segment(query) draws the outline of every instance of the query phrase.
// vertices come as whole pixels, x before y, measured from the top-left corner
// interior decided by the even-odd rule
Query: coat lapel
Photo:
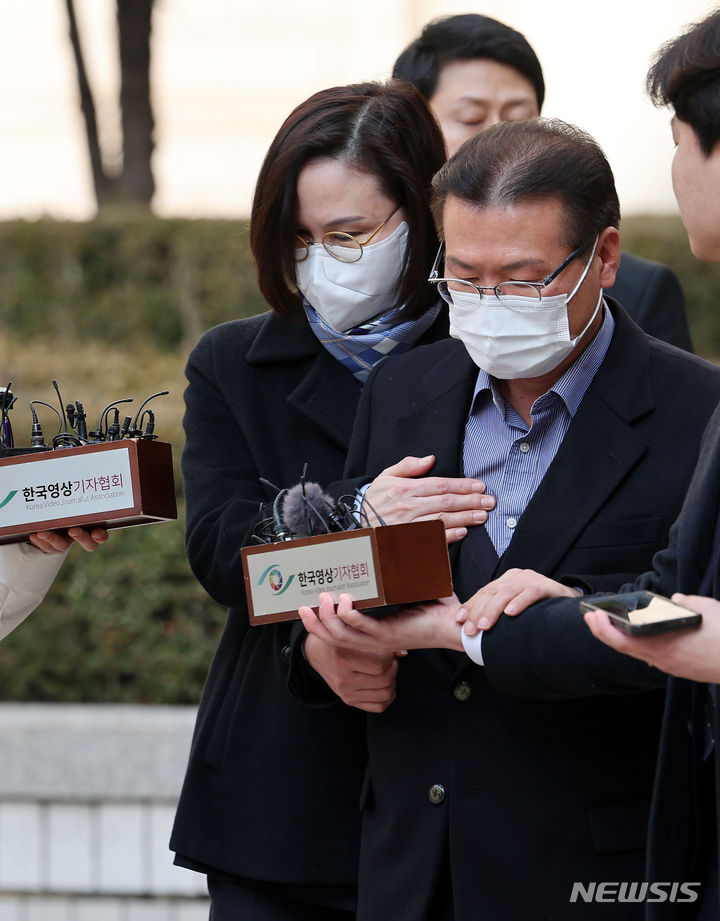
[[[349,371],[344,368],[323,348],[319,345],[319,351],[309,367],[307,372],[298,385],[288,396],[287,402],[325,431],[328,437],[347,450],[349,444],[358,403],[361,393],[361,387]]]
[[[550,573],[570,549],[580,533],[596,515],[624,478],[648,449],[647,440],[634,429],[633,422],[655,408],[649,381],[649,352],[646,338],[618,307],[613,305],[616,328],[605,359],[589,388],[552,463],[522,517],[511,542],[499,565],[498,573],[514,566],[529,566],[542,572]]]
[[[571,548],[580,533],[596,515],[630,470],[647,450],[647,443],[640,437],[592,392],[588,391],[583,402],[584,413],[578,412],[556,456],[532,499],[525,510],[511,542],[501,561],[500,572],[516,566],[532,568],[550,574]]]
[[[247,354],[249,363],[259,365],[279,364],[286,366],[298,365],[297,384],[288,392],[287,403],[307,418],[309,422],[320,428],[329,439],[346,451],[348,446],[361,389],[353,376],[336,361],[320,344],[306,322],[296,323],[270,313]]]
[[[435,455],[436,463],[429,475],[459,477],[463,475],[462,456],[466,424],[478,371],[461,342],[448,342],[443,356],[424,373],[419,385],[419,401],[397,420],[398,444],[402,446],[402,454],[418,456]],[[465,543],[466,562],[471,570],[476,566],[489,576],[497,560],[497,555],[484,528],[472,528],[465,542],[448,547],[453,572],[457,573],[460,551]]]
[[[402,455],[424,456],[433,453],[436,458],[435,466],[429,475],[462,476],[462,450],[466,423],[477,374],[477,370],[461,343],[448,341],[444,353],[423,375],[419,383],[419,399],[397,417],[397,444],[402,447]]]

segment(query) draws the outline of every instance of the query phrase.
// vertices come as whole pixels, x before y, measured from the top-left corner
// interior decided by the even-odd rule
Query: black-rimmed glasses
[[[497,298],[503,295],[518,296],[534,296],[541,301],[543,289],[549,285],[575,259],[586,250],[596,235],[592,237],[574,249],[560,265],[539,282],[533,282],[518,280],[510,280],[494,285],[478,285],[466,280],[455,278],[438,278],[438,268],[444,252],[444,242],[441,243],[428,279],[429,283],[437,285],[437,289],[442,298],[449,304],[453,304],[453,292],[462,293],[475,293],[479,299],[490,296],[488,292],[492,291]]]
[[[343,262],[352,263],[359,261],[362,257],[364,247],[368,245],[376,235],[398,211],[400,207],[399,205],[381,224],[370,233],[366,240],[362,242],[357,238],[366,234],[354,234],[342,231],[329,231],[323,234],[320,242],[329,255]],[[308,258],[310,252],[309,247],[315,243],[296,234],[296,238],[302,245],[300,253],[296,258],[297,262],[301,262]]]

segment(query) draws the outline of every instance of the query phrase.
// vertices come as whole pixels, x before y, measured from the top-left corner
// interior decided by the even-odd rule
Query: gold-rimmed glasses
[[[392,213],[361,242],[357,237],[366,235],[362,233],[355,234],[342,231],[328,231],[323,234],[320,242],[328,254],[342,262],[351,263],[357,262],[362,258],[363,250],[395,214],[401,206],[397,206]],[[301,262],[308,258],[311,245],[316,245],[313,241],[307,240],[297,233],[296,238],[301,244],[297,258],[297,262]]]

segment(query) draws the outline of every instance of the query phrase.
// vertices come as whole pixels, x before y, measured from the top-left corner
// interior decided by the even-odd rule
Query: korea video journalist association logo
[[[6,506],[14,497],[18,491],[16,490],[11,490],[0,503],[0,509]]]
[[[270,589],[275,595],[281,595],[289,588],[294,578],[294,574],[289,576],[288,580],[285,580],[281,571],[275,562],[265,569],[258,581],[258,586],[262,585],[267,577],[267,582]]]

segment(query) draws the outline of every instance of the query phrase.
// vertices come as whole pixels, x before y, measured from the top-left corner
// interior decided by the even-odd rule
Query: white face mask
[[[569,355],[593,323],[602,303],[602,289],[599,294],[596,307],[588,323],[576,337],[570,339],[568,305],[587,275],[597,244],[597,239],[581,277],[572,292],[541,298],[511,295],[485,296],[479,301],[476,294],[452,291],[453,303],[449,305],[450,335],[462,341],[475,364],[492,376],[504,380],[538,377],[554,369]]]
[[[394,307],[405,260],[409,227],[405,221],[385,239],[363,247],[362,258],[353,263],[345,263],[331,256],[321,244],[310,244],[307,259],[296,263],[296,287],[326,323],[335,331],[344,332]]]

